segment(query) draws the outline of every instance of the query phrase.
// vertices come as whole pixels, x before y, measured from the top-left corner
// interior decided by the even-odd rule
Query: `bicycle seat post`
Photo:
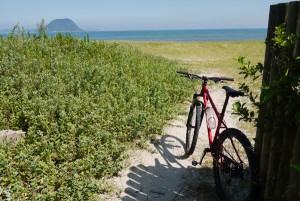
[[[221,114],[222,119],[223,118],[225,114],[226,108],[228,104],[229,98],[229,96],[226,92],[226,96],[223,107]]]
[[[235,97],[244,96],[244,93],[242,91],[238,91],[231,88],[227,86],[224,86],[221,88],[225,89],[226,93],[226,97],[222,111],[221,116],[224,117],[225,111],[228,103],[229,97]]]

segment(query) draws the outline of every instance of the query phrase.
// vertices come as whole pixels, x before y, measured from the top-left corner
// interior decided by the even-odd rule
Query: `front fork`
[[[194,111],[191,111],[192,110],[194,105],[196,106],[197,105],[202,105],[201,118],[200,120],[202,121],[203,115],[203,109],[204,105],[202,101],[201,100],[201,96],[203,96],[197,93],[196,92],[193,96],[192,103],[190,107],[190,112],[190,113]],[[189,122],[192,123],[190,118],[192,118],[193,114],[191,117],[189,114],[188,118],[186,127],[187,126],[188,127],[192,125],[188,125]],[[201,126],[201,121],[200,124]]]
[[[201,94],[195,93],[193,96],[193,100],[192,100],[194,105],[194,103],[198,104],[202,104],[201,97],[203,96]]]
[[[204,103],[200,100],[202,99],[202,95],[200,94],[195,93],[193,96],[193,103],[191,104],[201,104],[202,106],[201,117],[200,121],[204,120],[203,119],[205,109],[204,107]],[[204,157],[206,154],[206,153],[211,151],[210,148],[205,148],[202,155],[200,160],[199,162],[195,161],[192,161],[192,165],[195,166],[199,164],[200,166],[202,162]]]

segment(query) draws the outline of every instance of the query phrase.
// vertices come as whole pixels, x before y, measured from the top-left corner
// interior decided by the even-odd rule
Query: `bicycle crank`
[[[195,166],[199,164],[200,165],[201,165],[205,155],[207,154],[205,153],[211,152],[211,149],[209,148],[205,148],[203,151],[203,153],[199,162],[193,160],[192,163],[193,166]]]

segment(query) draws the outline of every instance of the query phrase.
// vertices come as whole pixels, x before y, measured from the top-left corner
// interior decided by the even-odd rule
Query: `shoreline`
[[[60,32],[63,34],[69,34],[76,38],[83,39],[95,40],[108,41],[143,41],[166,42],[201,42],[224,41],[242,41],[265,40],[267,33],[267,29],[262,28],[258,29],[207,29],[185,30],[150,30],[128,31],[93,31],[71,32]],[[59,32],[47,32],[47,35],[51,37],[55,37]],[[9,37],[9,33],[1,33],[0,31],[0,35],[4,38]],[[35,32],[26,32],[25,30],[25,36],[28,33],[31,35],[36,34]]]
[[[243,43],[254,42],[263,42],[266,40],[264,39],[260,39],[262,40],[256,39],[258,40],[233,40],[215,41],[154,41],[136,40],[94,40],[97,41],[112,42],[129,43],[159,43],[163,44],[172,43],[234,43],[239,42]]]

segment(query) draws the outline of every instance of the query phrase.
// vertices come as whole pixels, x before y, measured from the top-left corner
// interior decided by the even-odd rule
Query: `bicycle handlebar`
[[[224,80],[225,81],[234,81],[234,79],[233,78],[223,77],[213,77],[201,76],[194,74],[183,71],[176,71],[177,73],[182,75],[191,79],[200,79],[204,81],[212,80],[213,81],[216,83]]]

